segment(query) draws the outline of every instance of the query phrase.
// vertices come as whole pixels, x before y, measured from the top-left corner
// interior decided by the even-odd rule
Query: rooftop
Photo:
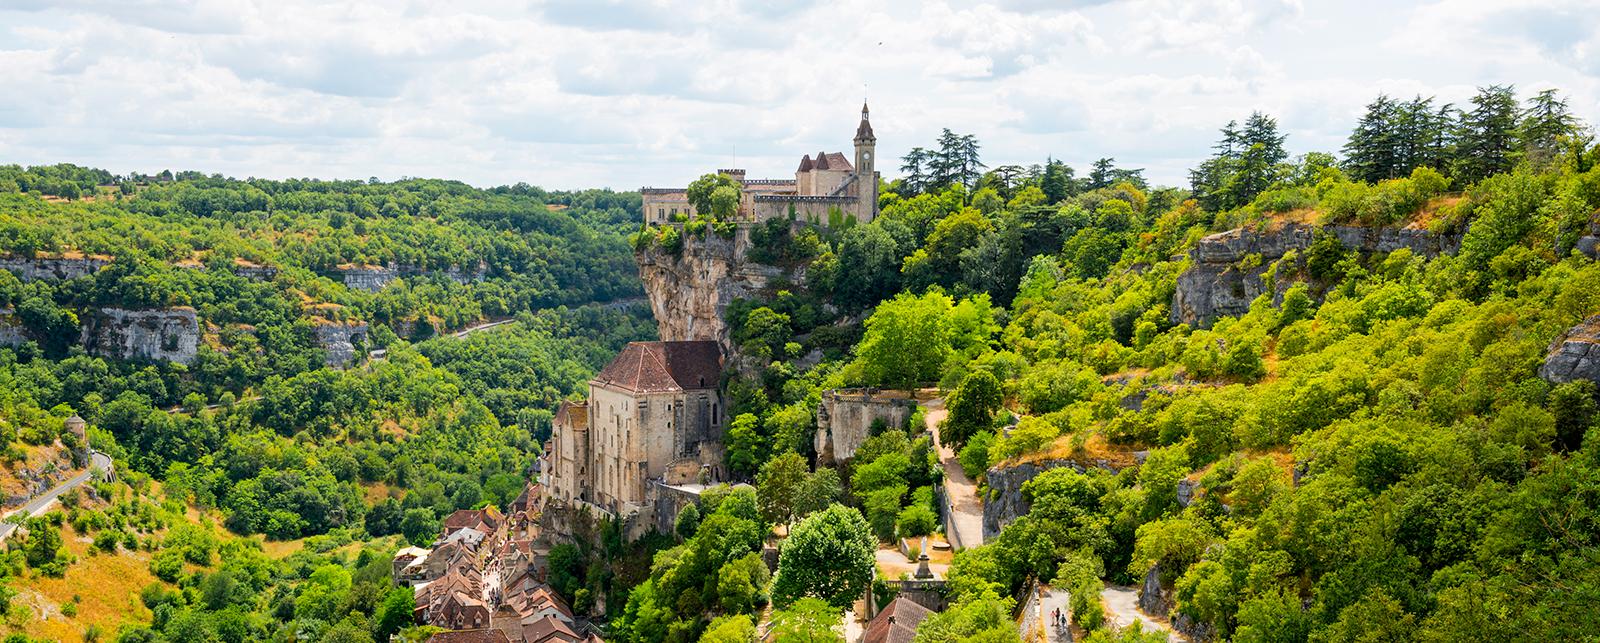
[[[592,380],[596,384],[641,393],[678,391],[716,388],[720,382],[722,367],[720,349],[714,340],[631,342]]]

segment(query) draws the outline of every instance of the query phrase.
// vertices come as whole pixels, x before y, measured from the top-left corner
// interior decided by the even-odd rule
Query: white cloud
[[[516,9],[492,0],[435,3],[419,1],[199,0],[166,1],[0,0],[0,149],[0,163],[77,162],[122,172],[188,168],[247,176],[438,176],[488,184],[522,181],[553,187],[670,185],[735,161],[759,175],[787,175],[801,153],[848,150],[862,93],[869,95],[883,157],[931,143],[943,126],[978,135],[990,165],[1039,162],[1048,154],[1080,166],[1106,155],[1173,185],[1207,152],[1219,125],[1259,109],[1280,117],[1293,151],[1336,150],[1364,104],[1380,91],[1462,102],[1480,84],[1514,81],[1525,88],[1561,87],[1585,119],[1600,120],[1600,21],[1578,1],[1544,0],[1511,8],[1486,0],[1398,7],[1377,0],[1302,5],[1294,0],[952,1],[757,0],[538,0]]]

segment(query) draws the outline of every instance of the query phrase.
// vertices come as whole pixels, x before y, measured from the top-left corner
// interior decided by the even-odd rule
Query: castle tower
[[[861,119],[854,139],[855,155],[855,168],[858,175],[857,182],[862,211],[858,215],[858,219],[864,223],[875,217],[877,210],[878,175],[875,169],[875,147],[876,139],[869,121],[868,105],[864,101],[861,115]]]

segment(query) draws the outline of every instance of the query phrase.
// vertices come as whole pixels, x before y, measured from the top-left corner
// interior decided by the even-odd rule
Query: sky
[[[1522,96],[1557,87],[1585,122],[1600,122],[1600,0],[1391,2],[1283,0],[996,0],[990,3],[775,0],[452,2],[251,0],[0,0],[0,163],[76,163],[123,173],[190,169],[239,177],[446,178],[487,186],[524,182],[554,189],[680,186],[709,170],[738,166],[754,178],[791,176],[802,153],[849,151],[862,100],[869,100],[883,167],[914,146],[932,146],[942,127],[978,136],[988,166],[1062,159],[1083,171],[1096,158],[1111,157],[1162,185],[1186,185],[1187,170],[1207,155],[1221,125],[1259,110],[1278,118],[1291,153],[1338,150],[1365,105],[1381,92],[1464,104],[1479,85],[1515,84]]]

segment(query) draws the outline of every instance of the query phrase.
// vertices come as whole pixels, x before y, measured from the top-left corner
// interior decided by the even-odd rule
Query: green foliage
[[[807,597],[796,600],[786,607],[774,611],[769,636],[772,643],[845,643],[845,639],[839,631],[843,620],[842,609],[819,598]]]
[[[787,608],[806,598],[816,598],[840,610],[864,594],[874,574],[876,542],[866,521],[857,510],[836,504],[824,510],[811,514],[796,525],[780,551],[779,565],[772,589],[774,603],[781,608]],[[803,602],[796,607],[803,609],[808,605]]]
[[[1001,409],[1003,392],[996,377],[988,371],[980,370],[967,375],[949,397],[947,403],[949,413],[940,428],[942,440],[953,445],[962,445],[973,435],[991,425],[995,414]]]

